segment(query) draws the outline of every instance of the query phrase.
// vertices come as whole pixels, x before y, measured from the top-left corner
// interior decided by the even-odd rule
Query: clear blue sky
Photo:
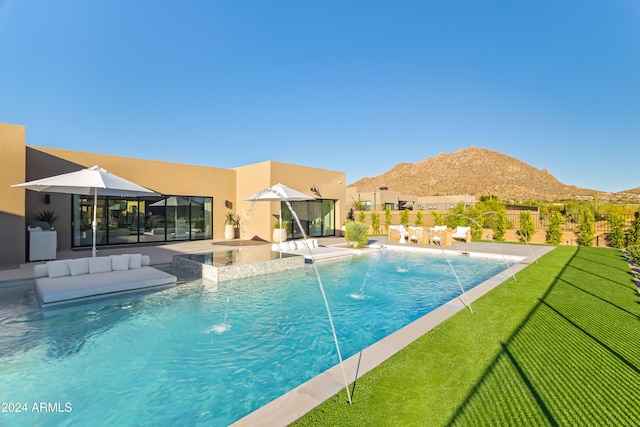
[[[227,168],[271,160],[346,171],[348,183],[385,172],[400,162],[413,162],[473,145],[499,151],[550,172],[563,183],[605,191],[620,191],[640,186],[640,0],[419,0],[411,1],[301,0],[149,1],[113,0],[0,0],[0,121],[27,126],[27,144]]]

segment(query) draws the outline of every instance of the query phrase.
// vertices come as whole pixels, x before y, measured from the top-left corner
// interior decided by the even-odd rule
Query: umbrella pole
[[[95,190],[94,193],[94,205],[93,212],[92,229],[93,233],[92,252],[92,257],[96,258],[96,242],[97,220],[97,190]]]
[[[282,216],[281,201],[278,201],[279,205],[279,222],[280,228],[283,224],[282,223]],[[279,238],[281,244],[282,242],[282,233],[280,233]]]

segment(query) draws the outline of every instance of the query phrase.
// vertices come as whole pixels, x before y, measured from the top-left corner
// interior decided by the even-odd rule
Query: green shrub
[[[631,245],[627,247],[627,251],[630,256],[632,261],[636,266],[640,266],[640,245]]]
[[[610,229],[608,236],[609,245],[615,248],[623,248],[625,245],[625,219],[623,215],[618,213],[614,213],[608,216],[608,222]]]
[[[364,211],[360,211],[359,214],[359,221],[357,222],[364,223],[366,222],[366,215]]]
[[[346,223],[345,241],[353,243],[356,248],[360,248],[365,247],[368,243],[368,227],[366,224],[350,221]]]
[[[402,212],[400,216],[400,224],[406,227],[408,227],[409,223],[409,217],[410,213],[408,209],[406,207]]]
[[[471,231],[472,239],[482,239],[484,228],[483,229],[485,218],[478,212],[470,211],[467,216],[468,219],[467,226],[471,226]]]
[[[528,242],[535,233],[536,231],[532,216],[530,211],[521,211],[519,216],[520,220],[520,228],[518,232],[520,239],[520,241],[524,242]]]
[[[595,235],[595,220],[592,210],[587,208],[584,208],[580,210],[578,217],[578,228],[577,232],[578,238],[578,244],[581,246],[591,246]]]
[[[436,212],[432,212],[432,213],[434,220],[434,225],[441,225],[439,226],[445,225],[445,223],[444,214]]]
[[[561,243],[563,234],[562,229],[564,222],[564,218],[560,212],[556,212],[550,216],[549,221],[548,229],[546,233],[546,242],[553,245],[557,245]]]
[[[637,212],[634,219],[631,223],[628,239],[627,245],[631,246],[636,245],[640,245],[640,216]]]
[[[446,222],[449,227],[454,228],[458,226],[466,226],[468,221],[465,217],[466,213],[464,203],[458,203],[454,208],[450,209],[447,218]]]
[[[385,225],[386,231],[388,234],[389,230],[390,225],[391,227],[392,221],[392,215],[389,206],[386,206],[385,209]]]
[[[493,239],[499,241],[503,241],[506,231],[509,226],[509,222],[504,212],[497,212],[494,217],[494,234]]]
[[[355,221],[354,211],[353,208],[350,208],[347,214],[347,221]]]
[[[421,210],[418,210],[418,211],[416,215],[415,226],[419,227],[424,225],[424,216]]]
[[[371,226],[374,234],[379,234],[380,232],[380,217],[378,212],[372,212],[371,215]]]

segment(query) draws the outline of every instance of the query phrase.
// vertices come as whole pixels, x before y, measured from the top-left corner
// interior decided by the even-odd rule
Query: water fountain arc
[[[311,263],[313,267],[323,299],[327,313],[340,365],[347,395],[349,405],[352,404],[351,394],[348,385],[348,381],[346,377],[346,373],[334,324],[329,305],[316,262],[310,247],[307,241],[307,236],[295,211],[288,200],[284,200],[291,213],[302,233],[304,242],[310,257],[311,257]]]
[[[339,362],[342,372],[349,404],[351,405],[352,401],[340,348],[334,324],[329,305],[319,272],[313,254],[307,241],[307,236],[304,230],[297,214],[291,205],[291,201],[315,200],[316,199],[298,191],[292,189],[280,183],[272,186],[244,199],[246,201],[252,201],[254,204],[258,201],[266,201],[271,202],[275,201],[280,203],[279,216],[279,220],[282,221],[282,214],[281,203],[284,202],[290,211],[300,230],[303,236],[303,240],[310,256],[312,265],[316,275],[327,313]]]
[[[509,268],[509,264],[505,256],[498,246],[493,237],[490,240],[496,249],[503,259],[507,268]],[[482,229],[482,225],[472,218],[468,216],[460,214],[449,214],[444,216],[446,217],[453,216],[459,216],[464,218],[472,222]],[[490,212],[485,212],[480,215],[481,216],[488,214],[494,214],[498,212],[492,211],[488,211]],[[517,277],[513,273],[512,277],[516,283],[517,281]]]

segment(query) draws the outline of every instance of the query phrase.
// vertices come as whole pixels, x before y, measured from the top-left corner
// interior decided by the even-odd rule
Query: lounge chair
[[[390,225],[389,228],[389,232],[388,237],[389,241],[397,241],[400,243],[406,243],[406,238],[410,235],[406,229],[403,225]]]
[[[409,226],[409,242],[418,244],[416,245],[425,244],[429,244],[429,237],[427,232],[426,234],[422,226]]]
[[[443,247],[450,246],[452,242],[451,241],[451,230],[446,226],[435,226],[430,228],[429,239],[431,244],[435,244],[435,245]]]
[[[466,244],[470,242],[472,237],[471,234],[471,227],[466,227],[458,226],[454,232],[451,235],[452,238],[460,241],[464,240]]]

